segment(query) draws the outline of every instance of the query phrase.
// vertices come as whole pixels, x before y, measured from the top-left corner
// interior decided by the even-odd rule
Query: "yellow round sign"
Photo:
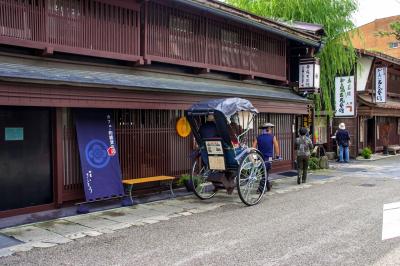
[[[187,120],[186,117],[182,117],[177,121],[176,125],[176,129],[177,133],[180,137],[187,137],[189,136],[191,132],[191,128],[190,125]]]

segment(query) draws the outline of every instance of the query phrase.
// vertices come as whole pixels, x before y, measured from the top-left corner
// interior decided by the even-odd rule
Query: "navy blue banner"
[[[80,109],[75,111],[75,120],[80,156],[81,165],[86,201],[91,201],[105,199],[118,196],[123,196],[124,193],[121,181],[121,170],[118,157],[118,152],[115,134],[115,129],[112,115],[112,111],[97,109]]]

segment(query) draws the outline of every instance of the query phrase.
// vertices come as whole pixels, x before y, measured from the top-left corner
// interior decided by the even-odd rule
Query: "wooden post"
[[[54,147],[54,154],[53,159],[55,182],[55,203],[57,207],[60,207],[63,202],[63,197],[62,199],[63,194],[64,178],[64,164],[63,141],[63,132],[62,109],[57,107],[55,111],[55,115],[54,128],[55,126],[54,135],[54,141],[53,139]]]
[[[375,115],[374,117],[374,152],[376,152],[377,134],[377,120]]]
[[[358,84],[357,76],[357,72],[358,66],[356,62],[354,72],[354,106],[355,110],[354,111],[356,128],[355,137],[356,142],[355,145],[355,157],[357,157],[359,153],[360,139],[360,120],[358,114],[358,99],[357,82]]]

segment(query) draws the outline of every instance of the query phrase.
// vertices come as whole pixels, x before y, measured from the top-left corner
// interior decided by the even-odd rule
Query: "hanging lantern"
[[[179,136],[184,138],[189,136],[191,132],[191,128],[190,125],[187,120],[186,117],[180,117],[176,124],[176,129],[177,133]]]
[[[299,94],[303,94],[304,95],[308,93],[316,94],[320,93],[320,68],[319,59],[315,58],[301,58],[299,64]]]

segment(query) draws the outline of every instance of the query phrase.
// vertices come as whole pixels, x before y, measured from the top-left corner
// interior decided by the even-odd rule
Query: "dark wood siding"
[[[92,56],[139,62],[142,63],[142,55],[148,63],[155,61],[240,74],[245,76],[266,78],[287,82],[286,50],[287,42],[285,38],[234,22],[225,20],[213,15],[172,4],[168,1],[151,1],[140,4],[133,1],[81,0],[0,0],[0,44],[19,46],[43,50],[43,54],[51,54],[55,51],[80,55]]]
[[[379,132],[379,134],[377,134],[377,139],[376,143],[377,147],[377,150],[383,150],[383,146],[388,145],[399,145],[400,143],[400,136],[398,130],[398,123],[400,118],[394,117],[382,117],[378,116],[376,122],[377,120],[377,132]]]
[[[192,162],[190,156],[193,149],[194,141],[191,136],[186,138],[181,138],[177,135],[175,127],[177,119],[183,116],[183,110],[137,110],[122,109],[113,111],[116,125],[116,134],[122,173],[124,179],[139,178],[160,175],[170,175],[177,176],[190,172]],[[64,202],[83,198],[82,181],[78,148],[76,138],[76,133],[70,109],[64,109],[63,113],[64,125],[64,137],[63,141],[64,153],[64,170],[62,200]],[[254,129],[250,131],[247,141],[249,146],[260,132],[257,127],[268,121],[276,125],[274,133],[279,141],[284,161],[273,164],[273,172],[284,171],[292,168],[293,162],[293,138],[292,127],[294,115],[260,113],[255,120]],[[157,183],[145,186],[138,186],[139,189],[153,189],[158,187]]]
[[[140,59],[140,44],[139,40],[140,26],[138,6],[132,2],[92,0],[0,0],[0,43],[46,50],[46,52],[58,51],[77,54],[136,61]]]
[[[191,10],[174,7],[158,2],[148,2],[144,9],[146,40],[145,45],[144,58],[148,60],[170,63],[237,73],[247,75],[251,75],[279,80],[286,80],[286,39],[256,31],[231,22],[224,21],[217,18],[204,15]]]
[[[216,95],[195,95],[174,93],[148,92],[142,89],[141,91],[123,89],[112,89],[85,87],[49,85],[8,83],[0,83],[0,105],[38,106],[61,107],[111,108],[148,109],[162,109],[166,110],[185,109],[195,102],[216,97]],[[265,99],[247,97],[260,112],[291,114],[307,114],[307,103],[289,102],[283,99],[280,101]],[[219,97],[228,97],[233,95],[218,96]]]

